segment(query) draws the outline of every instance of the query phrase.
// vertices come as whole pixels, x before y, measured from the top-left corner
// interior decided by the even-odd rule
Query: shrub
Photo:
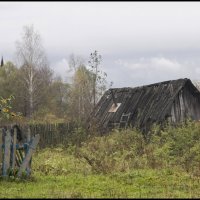
[[[109,173],[115,171],[125,171],[138,168],[150,168],[157,169],[174,167],[175,166],[180,167],[196,176],[200,176],[200,124],[189,120],[185,123],[181,123],[175,127],[168,125],[162,130],[158,126],[154,126],[150,134],[148,143],[143,136],[142,133],[134,129],[132,130],[124,130],[120,132],[116,130],[109,134],[101,137],[95,137],[83,143],[82,147],[78,148],[76,155],[77,158],[84,160],[89,164],[94,172],[99,173]]]
[[[128,131],[121,132],[115,131],[111,133],[111,134],[107,136],[97,137],[92,138],[89,142],[85,142],[82,147],[77,150],[76,155],[79,159],[85,159],[91,167],[94,172],[100,173],[109,173],[113,171],[125,171],[131,168],[136,167],[142,167],[144,164],[142,158],[144,151],[144,140],[141,133],[139,133],[135,130],[126,130]],[[139,156],[142,159],[138,159]]]

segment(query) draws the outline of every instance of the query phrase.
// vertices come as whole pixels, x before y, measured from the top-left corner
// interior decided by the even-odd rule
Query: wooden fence
[[[55,123],[33,124],[27,125],[29,124],[18,124],[21,130],[22,130],[23,142],[24,143],[26,144],[30,137],[34,137],[38,134],[40,135],[40,139],[38,144],[39,148],[54,147],[61,145],[66,146],[71,143],[73,144],[78,143],[82,140],[83,135],[78,133],[79,126],[72,122],[67,122],[69,123]],[[11,125],[4,125],[7,127],[11,127]]]
[[[77,126],[73,123],[58,123],[56,124],[35,124],[29,125],[31,136],[36,136],[34,135],[38,134],[40,135],[40,139],[39,144],[38,144],[40,148],[50,147],[54,147],[61,144],[62,145],[66,146],[67,145],[74,139],[74,134],[77,128]]]
[[[27,139],[26,143],[18,143],[17,138],[17,133],[16,128],[12,133],[10,129],[6,131],[3,128],[0,132],[0,163],[1,167],[0,174],[3,177],[7,177],[10,175],[16,176],[20,177],[24,172],[26,176],[27,175],[30,175],[31,171],[31,165],[32,155],[34,151],[35,150],[40,138],[40,135],[38,134],[31,138],[30,135],[30,131],[27,135]]]

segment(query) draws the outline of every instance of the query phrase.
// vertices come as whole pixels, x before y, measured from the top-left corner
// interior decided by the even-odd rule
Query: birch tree
[[[49,79],[52,75],[50,68],[48,67],[48,63],[39,33],[35,31],[33,25],[29,26],[24,27],[22,36],[21,40],[16,42],[16,47],[17,51],[16,52],[18,60],[18,61],[20,65],[21,84],[23,92],[23,97],[25,102],[27,113],[26,113],[30,118],[39,103],[41,99],[42,93],[45,92],[41,90],[46,85],[48,81],[45,83],[46,80],[48,76],[48,80]]]
[[[60,76],[56,76],[58,77],[55,77],[53,83],[52,83],[50,88],[50,92],[48,96],[49,101],[48,99],[49,104],[48,106],[51,111],[52,112],[56,114],[56,116],[61,117],[66,117],[67,113],[68,105],[69,85],[70,84],[66,83],[63,82],[61,77]]]
[[[82,123],[88,116],[91,111],[92,105],[92,76],[91,72],[87,69],[84,63],[84,59],[80,56],[76,56],[72,54],[69,58],[69,66],[74,72],[70,89],[69,98],[70,102],[69,103],[69,114],[73,120],[76,120]]]

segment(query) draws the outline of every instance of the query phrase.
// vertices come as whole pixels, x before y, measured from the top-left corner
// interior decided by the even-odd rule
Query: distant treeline
[[[73,54],[69,55],[68,62],[66,66],[66,78],[68,78],[67,82],[62,80],[61,76],[57,76],[51,68],[49,62],[42,44],[41,36],[35,30],[33,26],[25,26],[23,32],[22,37],[16,44],[16,52],[17,62],[7,61],[4,57],[4,62],[0,68],[0,97],[6,98],[12,95],[14,99],[11,106],[12,111],[17,113],[20,112],[23,118],[23,122],[31,121],[38,122],[48,123],[74,121],[81,123],[83,123],[96,104],[98,100],[106,89],[106,73],[101,71],[101,63],[102,59],[100,54],[96,50],[89,55],[87,61],[81,57]],[[70,77],[67,72],[67,68],[71,68]]]

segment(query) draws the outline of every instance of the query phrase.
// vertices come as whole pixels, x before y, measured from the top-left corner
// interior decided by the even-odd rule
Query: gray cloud
[[[198,80],[200,75],[200,68],[199,64],[195,62],[195,60],[189,61],[191,60],[183,60],[185,59],[180,60],[172,59],[161,56],[157,56],[159,57],[142,57],[136,60],[130,60],[130,61],[119,59],[115,61],[116,65],[118,65],[125,74],[130,83],[132,83],[135,87],[137,84],[137,86],[145,84],[150,84],[156,82],[176,79],[181,78],[190,78],[193,80]]]
[[[114,81],[114,87],[133,86],[147,84],[172,79],[187,77],[193,79],[198,79],[200,62],[199,56],[200,52],[200,3],[198,2],[0,2],[0,54],[4,55],[5,60],[14,60],[15,46],[16,40],[20,39],[23,25],[33,24],[42,36],[44,45],[52,68],[65,79],[69,76],[67,62],[68,56],[72,53],[82,55],[87,61],[91,52],[97,49],[103,58],[102,66],[104,71],[108,73],[108,81]]]

